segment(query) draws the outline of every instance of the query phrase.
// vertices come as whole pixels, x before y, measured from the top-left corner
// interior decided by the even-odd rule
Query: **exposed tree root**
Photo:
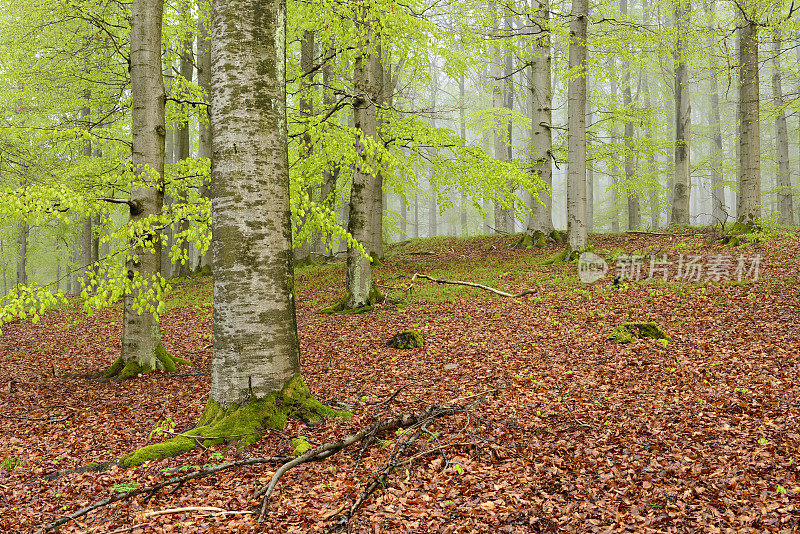
[[[100,500],[77,511],[61,518],[41,528],[36,534],[48,532],[64,524],[86,515],[90,512],[113,503],[130,499],[145,494],[145,500],[149,500],[153,496],[160,491],[171,486],[180,487],[186,482],[195,479],[202,478],[236,467],[266,463],[279,463],[287,461],[286,457],[255,457],[220,464],[212,467],[197,470],[180,477],[175,477],[165,481],[149,486],[134,489],[128,492],[111,495],[105,499]]]
[[[155,350],[155,367],[151,367],[147,365],[142,365],[138,362],[134,361],[124,361],[122,355],[107,369],[102,374],[106,377],[121,381],[134,377],[140,374],[147,374],[157,369],[167,372],[175,372],[177,369],[177,365],[191,365],[191,361],[178,357],[174,356],[168,353],[160,342]]]
[[[240,447],[252,444],[262,437],[267,428],[282,429],[290,418],[299,419],[311,424],[319,423],[324,417],[347,417],[350,413],[335,410],[324,405],[315,399],[299,375],[287,383],[281,392],[269,395],[263,398],[254,400],[243,406],[234,405],[226,410],[210,398],[198,426],[161,443],[145,446],[121,458],[119,462],[124,468],[140,465],[147,461],[175,456],[189,451],[199,446],[206,447],[235,441]]]
[[[280,478],[291,469],[301,464],[325,459],[358,442],[371,443],[377,435],[403,428],[414,428],[407,439],[397,450],[383,467],[359,495],[355,502],[351,505],[344,521],[348,522],[353,515],[370,494],[383,484],[396,466],[400,465],[399,458],[422,434],[430,434],[426,427],[436,419],[466,411],[480,403],[488,395],[498,391],[497,388],[456,400],[476,399],[469,405],[430,406],[418,414],[408,413],[382,419],[376,423],[334,442],[326,443],[309,450],[297,458],[275,456],[250,458],[223,463],[202,469],[152,485],[138,488],[102,499],[42,527],[36,534],[42,534],[84,516],[93,511],[113,503],[127,500],[143,495],[146,502],[156,494],[167,488],[174,487],[173,493],[189,481],[210,476],[231,469],[243,466],[259,464],[282,464],[275,473],[269,483],[255,494],[253,498],[261,498],[259,509],[259,520],[262,520],[268,508],[269,500]],[[347,507],[343,507],[330,517],[342,512]]]
[[[436,283],[443,284],[460,285],[482,289],[496,294],[502,296],[510,298],[518,298],[530,294],[538,293],[536,289],[526,289],[521,292],[516,294],[512,294],[487,286],[470,282],[451,280],[437,279],[424,274],[415,273],[411,278],[412,285],[407,288],[406,291],[412,287],[415,279],[418,278],[425,279]]]

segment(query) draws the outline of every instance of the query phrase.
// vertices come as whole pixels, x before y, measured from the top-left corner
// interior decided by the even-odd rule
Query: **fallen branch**
[[[414,280],[417,278],[425,279],[436,283],[443,284],[460,285],[482,289],[509,298],[518,298],[530,294],[538,293],[536,289],[526,289],[521,292],[516,294],[512,294],[487,286],[470,282],[451,280],[438,279],[422,274],[416,273],[411,278],[412,286]]]
[[[381,433],[415,425],[422,421],[431,420],[458,412],[464,409],[459,407],[441,407],[432,405],[419,415],[408,413],[393,417],[385,418],[367,428],[336,441],[323,444],[310,450],[298,457],[284,464],[276,471],[267,485],[254,494],[255,498],[262,498],[258,520],[262,522],[269,505],[269,500],[279,480],[286,472],[300,464],[328,457],[353,444],[358,442],[367,437]]]
[[[424,426],[436,419],[467,410],[469,407],[457,406],[452,404],[448,406],[440,406],[432,405],[419,414],[408,413],[393,417],[384,418],[370,426],[334,442],[325,443],[282,465],[273,475],[268,485],[264,487],[254,494],[255,498],[262,498],[258,520],[262,522],[269,505],[269,500],[280,478],[289,470],[303,463],[329,457],[345,448],[366,438],[371,438],[381,433],[395,430],[399,428],[415,426]],[[496,392],[498,387],[484,392],[461,398],[464,399],[479,397],[471,406],[480,402],[482,398],[489,394]]]
[[[94,510],[116,502],[127,500],[140,495],[153,494],[171,485],[181,485],[189,480],[201,478],[235,467],[264,463],[279,463],[287,461],[287,457],[255,457],[246,459],[228,462],[207,468],[194,471],[181,477],[177,477],[146,487],[137,488],[125,493],[115,494],[94,503],[42,527],[36,534],[41,534],[52,530],[68,522],[83,516]]]
[[[162,515],[195,511],[200,512],[214,512],[214,515],[241,514],[251,514],[254,512],[249,510],[243,511],[230,511],[216,507],[192,506],[186,507],[145,512],[143,517],[153,517]]]

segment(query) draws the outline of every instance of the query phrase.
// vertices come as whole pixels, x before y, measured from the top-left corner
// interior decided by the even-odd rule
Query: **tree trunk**
[[[551,130],[552,118],[551,46],[549,32],[543,32],[535,37],[535,41],[532,46],[533,52],[531,59],[531,136],[532,172],[538,175],[543,186],[537,192],[541,203],[534,200],[530,203],[531,215],[528,221],[526,233],[536,245],[544,244],[543,239],[548,237],[553,232],[552,211],[552,134]],[[546,28],[549,24],[549,6],[541,0],[533,17],[533,28]]]
[[[624,129],[625,145],[626,149],[625,158],[625,180],[628,205],[628,230],[635,230],[641,228],[641,221],[638,188],[634,187],[634,158],[633,147],[634,125],[630,119],[632,111],[631,68],[629,62],[623,59],[622,63],[623,73],[622,83],[623,87],[623,103],[626,113],[626,118]],[[620,10],[624,19],[628,19],[628,0],[620,0]]]
[[[313,116],[313,87],[315,74],[314,65],[315,35],[313,31],[305,30],[300,43],[300,55],[301,89],[299,107],[301,119],[307,121],[300,142],[300,157],[308,159],[313,156],[313,146],[309,129],[310,120]],[[310,262],[312,236],[308,236],[306,240],[294,249],[294,257],[296,264],[301,265]],[[296,229],[299,233],[305,227],[307,216],[299,216],[296,225]],[[304,194],[312,200],[313,188],[307,187]],[[309,184],[310,176],[303,176],[302,180],[304,184]]]
[[[211,370],[210,406],[214,403],[225,409],[235,405],[241,406],[280,391],[301,372],[293,291],[293,255],[291,251],[285,80],[285,4],[277,0],[222,0],[213,2],[212,33],[212,105],[214,166],[212,172],[214,280],[214,343]]]
[[[373,195],[370,205],[370,238],[368,251],[373,258],[380,259],[384,258],[383,239],[383,174],[380,167],[380,156],[376,160],[372,178],[374,183],[372,187]],[[371,58],[371,64],[376,103],[379,109],[383,107],[386,93],[386,74],[383,64],[383,58],[380,43],[380,36],[376,34],[375,52]],[[384,123],[376,108],[376,133],[374,137],[377,143],[381,140],[379,134]]]
[[[175,144],[177,161],[187,160],[190,156],[190,120],[188,116],[179,123]],[[188,38],[183,43],[183,50],[180,60],[180,76],[190,83],[193,79],[193,38]],[[173,274],[181,277],[189,275],[192,269],[190,258],[190,244],[184,235],[181,245],[181,260],[174,267]],[[185,233],[189,228],[189,223],[186,219],[175,225],[178,234]],[[188,203],[188,191],[183,191],[180,195],[179,202],[183,204]],[[191,19],[191,14],[188,3],[186,7],[182,16],[187,21]]]
[[[339,168],[338,164],[334,163],[332,168],[326,168],[323,173],[323,182],[321,186],[320,199],[321,204],[334,212],[337,201],[336,196],[336,189],[339,173]],[[326,61],[322,69],[323,83],[323,101],[325,109],[329,111],[336,105],[336,100],[331,85],[333,82],[332,61],[336,54],[334,47],[329,47],[326,56],[332,59]],[[324,253],[326,248],[321,240],[319,253]]]
[[[711,132],[710,141],[711,180],[712,198],[712,222],[722,224],[726,223],[728,218],[725,207],[725,188],[723,182],[723,145],[721,129],[721,118],[719,102],[719,90],[717,78],[718,66],[714,53],[715,42],[712,33],[715,16],[715,0],[710,0],[707,10],[709,21],[707,47],[710,64],[709,118],[709,124]]]
[[[414,197],[414,238],[419,238],[419,202],[418,193],[414,192]]]
[[[130,222],[134,224],[141,220],[161,213],[163,201],[163,181],[165,138],[164,108],[165,96],[161,66],[161,49],[163,0],[134,0],[132,7],[131,45],[132,161],[135,172],[134,182],[131,188],[130,211]],[[127,276],[135,285],[126,292],[124,300],[122,349],[120,358],[107,370],[107,375],[124,379],[149,372],[154,369],[174,369],[174,363],[160,345],[160,330],[158,320],[150,309],[157,304],[152,298],[143,297],[146,302],[143,309],[139,309],[138,297],[151,291],[157,295],[160,289],[161,246],[157,229],[149,229],[133,238],[142,240],[139,245],[134,245],[126,264]]]
[[[206,96],[206,101],[210,101],[211,81],[211,46],[209,34],[208,19],[211,13],[205,13],[204,8],[208,5],[202,0],[198,1],[197,46],[197,53],[196,64],[198,85],[202,88]],[[210,122],[210,107],[201,108],[198,124],[198,159],[207,159],[211,160],[212,156]],[[199,254],[198,269],[211,268],[213,262],[213,257],[210,246],[205,253]],[[199,190],[199,197],[210,201],[211,196],[210,175],[203,183]]]
[[[589,157],[591,146],[591,138],[588,133],[588,129],[591,125],[593,121],[593,116],[588,99],[589,90],[587,85],[587,114],[586,118],[587,124],[587,172],[586,189],[587,201],[586,205],[587,213],[587,233],[590,234],[594,232],[593,224],[594,222],[594,174],[593,170],[594,160]]]
[[[568,87],[568,169],[567,192],[567,227],[569,248],[572,252],[584,250],[587,245],[586,196],[586,86],[588,0],[572,0],[572,8],[570,28],[569,61],[570,70],[579,74],[570,81]]]
[[[676,129],[675,146],[675,178],[670,225],[688,225],[691,189],[690,174],[690,144],[691,110],[686,60],[686,38],[688,21],[690,14],[689,0],[677,0],[675,4],[676,45],[675,52],[675,125]]]
[[[620,180],[619,175],[620,168],[616,148],[619,141],[617,135],[616,120],[610,119],[608,127],[610,138],[610,143],[615,149],[611,151],[609,162],[610,186],[611,221],[610,226],[611,232],[617,232],[620,230],[619,221],[620,217],[619,213],[618,190]],[[616,106],[618,101],[618,88],[616,76],[616,57],[612,55],[610,58],[611,71],[610,80],[610,88],[611,98],[614,106]]]
[[[376,95],[372,55],[374,51],[373,31],[363,16],[362,42],[354,65],[354,96],[353,103],[355,128],[364,139],[360,137],[356,140],[356,152],[358,156],[352,183],[348,226],[348,232],[360,243],[368,248],[371,236],[370,225],[370,206],[375,194],[374,190],[375,182],[373,174],[376,163],[371,157],[365,145],[365,139],[372,138],[373,142],[377,138]],[[356,248],[348,246],[346,279],[347,291],[343,306],[350,309],[372,306],[376,298],[374,283],[372,278],[370,258],[362,255]],[[367,8],[362,6],[358,8],[363,13]]]
[[[18,258],[16,272],[16,283],[24,286],[28,286],[27,269],[26,270],[28,255],[28,241],[30,230],[29,226],[25,221],[19,225],[18,246]]]
[[[755,17],[754,9],[749,5],[750,1],[744,0],[742,10],[749,21],[741,19],[739,31],[740,97],[740,126],[741,130],[739,142],[740,158],[739,195],[737,209],[737,217],[747,220],[761,217],[761,191],[759,101],[758,27]]]
[[[437,192],[434,183],[434,177],[435,169],[432,164],[430,171],[429,177],[430,199],[428,227],[429,226],[428,236],[432,237],[437,235],[437,216],[438,212],[437,203]],[[435,63],[431,63],[430,74],[431,78],[430,83],[430,93],[432,114],[430,120],[432,128],[436,128],[436,121],[435,116],[437,104],[438,86],[438,72]]]
[[[493,48],[491,65],[492,105],[498,115],[497,111],[505,107],[506,102],[504,92],[505,82],[502,78],[504,73],[505,59],[502,46],[496,44]],[[502,161],[508,161],[508,147],[506,139],[506,128],[501,128],[501,124],[495,123],[493,128],[494,154],[495,159]],[[507,216],[500,200],[496,199],[494,203],[494,227],[496,232],[500,233],[509,232],[507,225]],[[494,29],[498,34],[501,28],[500,19],[498,15],[498,6],[494,3],[490,3],[489,8],[495,21]]]
[[[778,207],[780,215],[778,220],[779,224],[789,226],[793,224],[793,203],[789,164],[788,129],[784,109],[784,101],[782,89],[780,54],[782,50],[782,43],[779,35],[776,31],[773,41],[773,58],[772,63],[773,69],[772,81],[774,106],[776,110],[775,127],[778,167],[776,178],[778,191]]]
[[[460,133],[462,140],[462,145],[466,146],[466,130],[465,109],[466,105],[465,96],[465,78],[463,72],[459,76],[459,119]],[[461,199],[461,209],[460,213],[461,225],[461,236],[468,236],[467,222],[467,201],[468,197],[466,192],[462,192]]]

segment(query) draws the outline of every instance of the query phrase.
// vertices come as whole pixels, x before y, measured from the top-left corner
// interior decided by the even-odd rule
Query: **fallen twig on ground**
[[[487,286],[470,282],[453,280],[437,279],[423,274],[415,273],[411,278],[412,286],[414,280],[417,278],[425,279],[436,283],[443,284],[460,285],[482,289],[505,297],[514,298],[518,298],[529,294],[533,294],[538,291],[535,289],[526,289],[521,292],[516,294],[512,294]]]
[[[153,494],[169,486],[174,485],[178,486],[190,480],[201,478],[235,467],[264,463],[279,463],[287,461],[287,457],[256,457],[219,464],[208,468],[197,470],[180,477],[176,477],[153,485],[134,489],[128,492],[112,495],[104,499],[95,502],[75,512],[42,527],[36,534],[48,532],[68,522],[83,516],[94,510],[116,502],[127,500],[140,495]]]

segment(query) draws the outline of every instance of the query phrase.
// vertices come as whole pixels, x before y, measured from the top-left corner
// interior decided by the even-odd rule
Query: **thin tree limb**
[[[470,282],[451,280],[437,279],[424,274],[415,273],[411,279],[412,283],[417,278],[425,279],[436,283],[443,284],[460,285],[482,289],[509,298],[518,298],[530,294],[538,293],[536,289],[526,289],[521,292],[516,294],[512,294],[487,286]]]

